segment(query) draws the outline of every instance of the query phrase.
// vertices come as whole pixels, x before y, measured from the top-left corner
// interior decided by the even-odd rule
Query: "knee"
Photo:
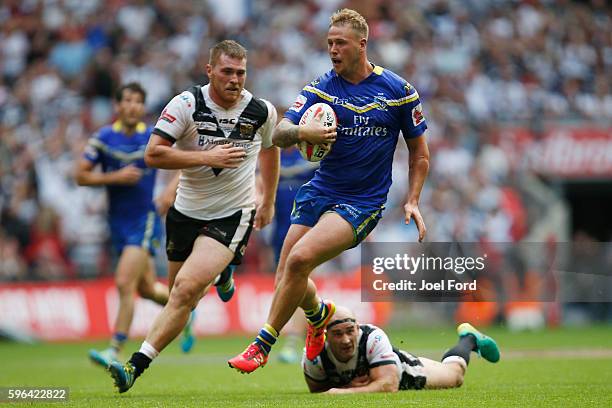
[[[154,285],[152,284],[140,284],[138,288],[138,292],[140,296],[146,299],[153,299],[155,296],[155,292]]]
[[[135,284],[132,280],[122,276],[119,276],[115,278],[115,283],[118,290],[120,296],[129,296],[133,295],[134,292],[136,288],[135,289]]]
[[[185,307],[194,308],[199,300],[199,295],[201,291],[197,284],[196,284],[182,280],[176,280],[170,294],[169,303],[177,307]]]
[[[310,254],[305,250],[299,250],[291,252],[288,258],[284,274],[289,275],[293,275],[308,276],[314,267],[314,260],[311,254]]]

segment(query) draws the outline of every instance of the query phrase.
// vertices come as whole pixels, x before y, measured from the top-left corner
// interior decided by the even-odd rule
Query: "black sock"
[[[452,348],[445,353],[442,358],[442,361],[448,357],[453,356],[457,356],[461,357],[465,360],[466,364],[469,364],[470,355],[471,351],[475,351],[477,343],[476,342],[476,338],[471,334],[467,334],[459,339],[458,343]]]
[[[146,368],[148,368],[152,360],[144,354],[140,352],[135,352],[132,356],[129,361],[135,368],[135,378],[139,377],[143,373]]]

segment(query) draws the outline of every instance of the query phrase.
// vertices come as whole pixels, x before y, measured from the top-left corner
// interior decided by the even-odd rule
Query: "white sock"
[[[159,351],[158,351],[150,344],[146,341],[144,341],[141,346],[139,352],[145,355],[151,359],[152,360],[156,358],[159,354]]]
[[[442,360],[442,363],[458,363],[465,371],[467,368],[467,364],[464,358],[459,356],[453,355],[454,356],[449,356]]]

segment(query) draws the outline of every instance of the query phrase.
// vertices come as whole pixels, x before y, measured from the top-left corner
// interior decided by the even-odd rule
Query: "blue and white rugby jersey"
[[[351,202],[365,203],[376,206],[384,205],[392,180],[392,161],[400,130],[406,139],[420,137],[427,127],[422,111],[422,107],[416,89],[398,75],[379,66],[375,66],[372,74],[358,84],[352,84],[336,74],[333,69],[303,88],[300,94],[284,116],[296,124],[308,107],[315,103],[321,102],[329,104],[336,113],[338,120],[337,140],[333,145],[331,151],[322,161],[310,184],[332,197]]]
[[[144,153],[151,134],[151,128],[140,122],[137,126],[134,134],[126,135],[123,130],[121,122],[117,121],[111,125],[101,128],[89,141],[84,153],[84,158],[95,164],[100,164],[103,172],[112,172],[132,164],[143,171],[143,176],[136,185],[106,185],[109,197],[109,217],[111,223],[132,221],[155,210],[153,195],[156,173],[156,169],[148,167],[144,161]]]

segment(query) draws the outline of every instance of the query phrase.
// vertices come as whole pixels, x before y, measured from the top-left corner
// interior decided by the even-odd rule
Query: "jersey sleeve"
[[[182,138],[195,110],[195,97],[190,91],[185,91],[174,97],[164,108],[152,132],[173,143],[178,139]]]
[[[266,121],[262,127],[261,138],[262,136],[262,147],[269,148],[273,146],[272,137],[273,132],[275,127],[277,123],[277,119],[278,115],[275,107],[267,100],[263,100],[267,107],[268,111],[268,116]]]
[[[414,87],[408,83],[404,84],[403,91],[404,96],[400,100],[400,116],[401,130],[404,138],[409,139],[421,136],[427,128],[422,106],[418,93]]]
[[[306,376],[312,380],[320,382],[327,380],[327,376],[323,367],[323,365],[320,357],[317,357],[313,360],[309,360],[306,356],[305,350],[302,359],[302,365],[303,371]]]
[[[316,89],[317,80],[304,87],[290,108],[285,112],[284,117],[288,119],[295,124],[298,124],[304,112],[312,105],[317,102],[318,95],[316,93],[317,87]]]
[[[103,152],[103,143],[101,139],[101,132],[96,132],[88,141],[83,153],[83,158],[88,161],[96,165],[100,163],[102,158]]]
[[[393,348],[388,337],[380,328],[376,328],[373,332],[371,332],[368,338],[366,347],[367,355],[366,355],[370,368],[378,367],[378,366],[394,364],[398,367],[401,366],[399,358],[393,350]]]

